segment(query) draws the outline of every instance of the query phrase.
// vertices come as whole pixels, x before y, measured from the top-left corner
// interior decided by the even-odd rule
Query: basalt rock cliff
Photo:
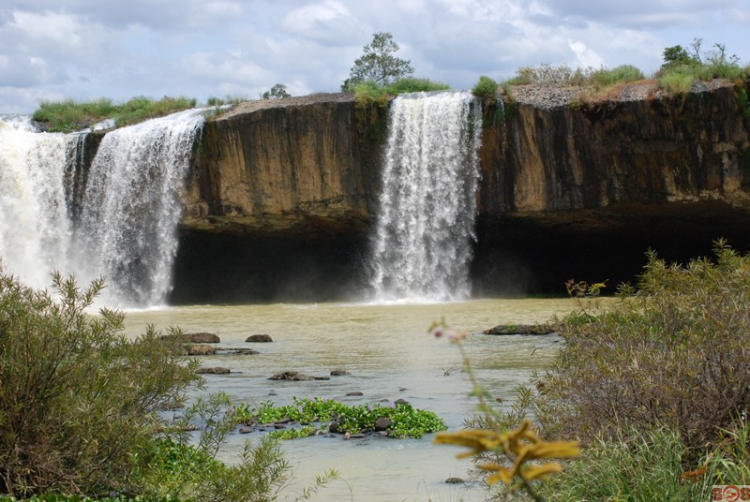
[[[584,98],[575,90],[519,86],[497,104],[485,106],[480,162],[482,178],[477,196],[479,209],[473,275],[476,294],[561,293],[565,279],[611,280],[610,284],[634,278],[645,261],[644,252],[651,247],[671,261],[709,254],[714,240],[725,236],[737,249],[750,249],[750,153],[748,88],[720,81],[698,87],[684,97],[667,97],[649,83],[627,86],[605,97]],[[180,249],[176,261],[173,302],[334,299],[362,289],[369,230],[376,212],[386,111],[376,107],[358,109],[352,95],[340,94],[247,103],[208,122],[199,146],[186,197]]]

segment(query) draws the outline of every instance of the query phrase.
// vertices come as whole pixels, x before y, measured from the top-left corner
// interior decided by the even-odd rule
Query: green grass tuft
[[[70,99],[56,102],[48,101],[41,102],[39,109],[34,112],[33,119],[39,122],[47,123],[50,131],[67,133],[86,128],[107,119],[114,119],[117,127],[128,125],[196,107],[196,99],[181,97],[165,97],[157,101],[148,97],[140,96],[118,105],[114,104],[110,99],[102,99],[90,101],[77,101]]]

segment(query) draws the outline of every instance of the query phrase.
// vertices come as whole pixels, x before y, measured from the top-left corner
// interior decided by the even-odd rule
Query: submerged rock
[[[197,374],[227,374],[231,373],[230,369],[222,367],[208,367],[204,368],[198,368],[196,371]]]
[[[250,336],[246,339],[247,344],[248,343],[268,343],[273,342],[273,340],[271,336],[267,334],[255,334]]]
[[[205,332],[198,332],[194,333],[187,333],[179,334],[163,335],[161,338],[165,340],[175,340],[181,343],[192,343],[201,344],[220,343],[220,338],[216,334]]]
[[[207,344],[193,344],[189,345],[186,345],[187,355],[196,356],[213,355],[215,351],[215,348]]]
[[[336,370],[331,371],[330,375],[333,376],[343,376],[350,375],[349,371],[338,369]]]
[[[534,325],[518,324],[502,324],[486,330],[482,333],[489,335],[542,335],[551,334],[556,332],[555,326],[548,324],[538,324]]]
[[[301,381],[320,380],[328,380],[331,378],[327,376],[313,376],[304,374],[294,371],[286,371],[275,374],[268,379],[271,380]]]
[[[390,418],[384,417],[379,417],[376,421],[374,427],[376,431],[385,431],[393,426],[393,422]]]

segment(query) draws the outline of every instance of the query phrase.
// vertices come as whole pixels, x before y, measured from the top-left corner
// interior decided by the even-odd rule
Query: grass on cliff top
[[[506,94],[510,95],[512,86],[535,84],[563,87],[581,87],[581,100],[606,96],[607,92],[621,85],[647,79],[642,71],[631,65],[623,65],[610,69],[604,67],[597,70],[589,67],[573,69],[567,65],[553,66],[546,63],[536,67],[525,66],[516,71],[516,75],[502,84]],[[682,64],[666,65],[651,77],[651,81],[658,81],[659,88],[672,96],[685,94],[690,91],[695,81],[710,81],[714,79],[726,79],[741,83],[750,79],[750,66],[742,67],[735,62],[724,59],[717,59],[706,62],[694,61]]]
[[[451,89],[448,85],[443,83],[437,82],[422,78],[414,78],[411,77],[398,80],[392,84],[384,86],[372,81],[361,82],[351,89],[355,94],[355,100],[359,106],[364,106],[375,103],[381,106],[385,106],[388,102],[389,98],[401,94],[419,92],[432,92]]]
[[[120,104],[115,104],[109,99],[102,99],[86,101],[78,101],[71,99],[60,101],[42,101],[38,110],[33,113],[33,120],[49,124],[49,130],[55,132],[70,132],[86,128],[107,119],[114,119],[116,127],[120,127],[140,122],[149,119],[196,107],[196,99],[184,97],[164,97],[158,100],[142,96],[138,96]]]

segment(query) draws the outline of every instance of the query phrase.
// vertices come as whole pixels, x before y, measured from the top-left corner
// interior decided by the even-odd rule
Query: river
[[[548,365],[561,341],[558,336],[487,336],[480,332],[498,324],[545,322],[555,315],[564,315],[576,307],[569,299],[516,299],[508,300],[479,300],[419,305],[319,304],[292,305],[192,306],[128,312],[125,332],[131,337],[143,332],[148,323],[161,329],[177,325],[187,332],[209,331],[221,336],[221,346],[258,349],[259,355],[205,356],[202,365],[230,367],[231,375],[206,375],[207,390],[227,392],[235,401],[253,403],[270,400],[279,405],[292,403],[292,397],[327,397],[352,405],[404,398],[414,406],[438,413],[451,430],[460,429],[464,419],[475,410],[476,401],[468,395],[471,389],[458,348],[444,339],[435,339],[426,332],[431,323],[442,318],[452,327],[472,333],[463,343],[480,382],[496,397],[509,402],[517,385],[528,380],[532,371]],[[431,444],[432,434],[420,439],[367,438],[346,440],[321,436],[282,442],[282,447],[294,468],[294,477],[279,496],[281,500],[292,500],[321,473],[333,467],[341,477],[320,491],[314,500],[411,501],[482,500],[486,494],[476,485],[446,485],[447,477],[467,478],[470,461],[454,459],[460,449]],[[292,382],[267,380],[274,373],[289,370],[323,376],[335,369],[346,369],[350,375],[323,381]],[[234,434],[222,454],[224,460],[231,462],[243,439],[255,439],[259,433],[245,435]],[[250,334],[269,334],[274,343],[251,344],[244,341]],[[346,396],[359,390],[363,396]]]

